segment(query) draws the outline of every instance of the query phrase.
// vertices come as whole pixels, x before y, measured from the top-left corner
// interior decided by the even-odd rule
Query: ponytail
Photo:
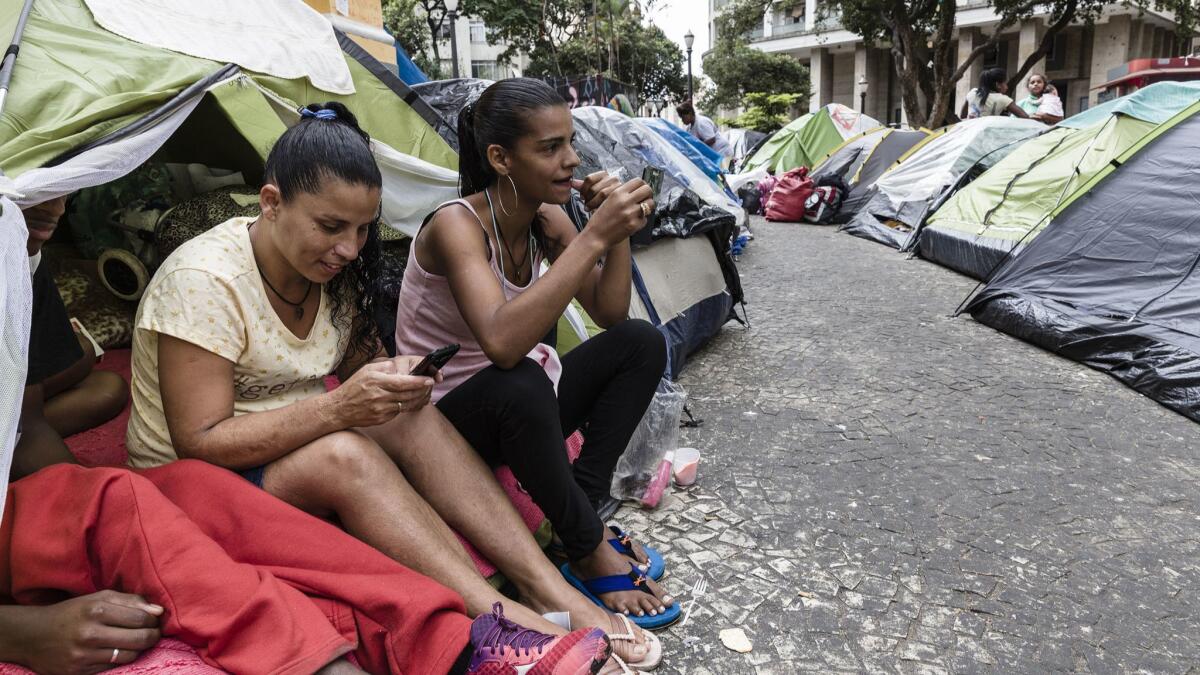
[[[981,74],[979,79],[978,90],[980,94],[980,101],[979,106],[982,109],[986,103],[988,96],[996,89],[999,84],[1007,79],[1006,71],[1002,68],[997,67],[984,70]]]

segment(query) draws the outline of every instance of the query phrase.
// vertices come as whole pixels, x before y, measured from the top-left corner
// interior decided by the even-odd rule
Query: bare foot
[[[598,596],[611,611],[640,617],[648,615],[655,616],[661,613],[674,604],[674,599],[665,593],[657,583],[645,577],[641,582],[649,592],[635,590],[606,593]],[[583,581],[613,575],[631,574],[632,566],[628,557],[618,552],[606,541],[602,541],[589,557],[570,563],[571,571]]]
[[[633,554],[632,556],[625,556],[631,558],[642,572],[648,571],[650,567],[649,560],[644,548],[640,543],[632,539],[628,532],[624,538],[618,537],[610,528],[606,534],[606,539],[611,541],[615,540],[631,549]],[[609,544],[610,548],[613,545]]]

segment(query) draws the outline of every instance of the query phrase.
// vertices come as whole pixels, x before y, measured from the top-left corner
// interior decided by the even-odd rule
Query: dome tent
[[[845,140],[861,133],[880,126],[879,122],[842,104],[831,103],[814,112],[808,113],[794,120],[770,136],[746,162],[741,169],[742,173],[764,166],[778,174],[800,167],[811,167]]]
[[[1200,166],[1200,102],[1181,111],[1115,158],[1080,188],[1079,193],[1017,257],[1010,258],[966,308],[976,320],[1111,375],[1137,391],[1194,420],[1200,421],[1200,305],[1195,301],[1200,285],[1197,253],[1200,249],[1200,233],[1195,206],[1200,200],[1200,183],[1170,178],[1195,175]]]
[[[1200,83],[1157,83],[1058,123],[1052,130],[1025,143],[949,199],[930,216],[917,237],[920,256],[977,278],[985,278],[1010,254],[1029,244],[1045,227],[1053,213],[1064,208],[1080,195],[1079,188],[1142,137],[1183,109],[1200,100]]]
[[[982,171],[1001,159],[1019,143],[1046,129],[1045,125],[1033,120],[997,116],[967,120],[949,127],[943,134],[930,140],[888,171],[861,197],[865,202],[859,211],[840,228],[844,231],[900,249],[934,204],[971,172]]]
[[[837,224],[844,223],[854,216],[865,202],[864,196],[875,181],[914,148],[931,137],[931,132],[924,130],[905,130],[881,127],[848,139],[814,167],[812,175],[815,181],[826,176],[836,175],[842,178],[851,190],[829,222]]]

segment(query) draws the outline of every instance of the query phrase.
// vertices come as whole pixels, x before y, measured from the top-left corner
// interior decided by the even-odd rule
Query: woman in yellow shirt
[[[486,465],[428,400],[439,375],[408,375],[421,356],[385,357],[373,317],[379,253],[379,214],[382,179],[364,132],[343,105],[309,105],[299,123],[281,136],[267,159],[259,218],[233,218],[179,247],[157,271],[138,309],[133,352],[133,410],[127,438],[131,465],[152,467],[181,457],[202,459],[237,471],[270,493],[310,513],[337,520],[346,530],[397,560],[461,593],[472,616],[482,615],[503,599],[480,575],[449,527],[463,534],[519,588],[527,606],[504,602],[511,619],[549,634],[563,632],[542,618],[541,612],[570,610],[574,624],[597,626],[610,633],[616,653],[638,663],[658,648],[621,620],[591,604],[566,583],[542,553]],[[323,379],[336,372],[342,385],[326,393]]]

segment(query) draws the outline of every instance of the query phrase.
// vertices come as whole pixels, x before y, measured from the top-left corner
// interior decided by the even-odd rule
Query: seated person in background
[[[686,101],[676,107],[676,111],[688,132],[719,153],[724,157],[731,157],[732,149],[729,144],[712,119],[696,112],[691,101]]]
[[[518,587],[524,604],[506,603],[507,612],[522,624],[546,633],[561,631],[540,613],[569,610],[575,626],[595,626],[629,640],[616,650],[623,657],[642,660],[651,649],[615,616],[597,609],[564,581],[537,545],[491,471],[433,406],[426,405],[438,374],[409,375],[421,356],[385,357],[373,317],[380,258],[379,221],[382,179],[364,132],[344,105],[333,103],[306,107],[303,118],[280,137],[267,158],[259,218],[232,218],[178,247],[163,263],[143,296],[136,319],[133,352],[133,410],[126,438],[133,467],[155,467],[182,458],[196,458],[241,472],[245,479],[304,511],[337,521],[352,534],[399,561],[461,593],[471,616],[485,615],[503,598],[479,573],[450,528],[462,533]],[[326,393],[323,378],[336,371],[342,385]]]
[[[1047,81],[1044,75],[1035,72],[1028,78],[1026,86],[1030,94],[1018,102],[1018,106],[1032,118],[1050,125],[1056,124],[1062,120],[1064,113],[1062,103],[1054,86]]]
[[[1028,118],[1029,114],[1014,102],[1008,95],[1009,88],[1006,71],[1002,68],[989,68],[981,73],[978,87],[971,89],[964,100],[960,113],[961,119],[974,119],[982,117],[1009,115],[1021,118]]]
[[[66,197],[60,197],[22,210],[29,232],[27,246],[32,274],[33,309],[28,362],[29,367],[22,404],[21,430],[28,451],[14,459],[13,476],[21,477],[46,464],[75,461],[62,438],[100,425],[119,414],[128,400],[128,386],[120,376],[110,372],[92,370],[97,358],[90,340],[74,331],[48,265],[42,261],[42,246],[52,236],[65,209]]]
[[[463,349],[444,367],[445,379],[433,389],[437,407],[490,464],[506,464],[552,523],[578,581],[610,578],[600,596],[609,609],[633,615],[648,627],[656,627],[674,603],[652,579],[629,579],[633,562],[648,570],[647,553],[607,527],[597,511],[609,496],[613,470],[649,404],[666,368],[664,336],[646,321],[628,319],[632,266],[629,237],[643,227],[654,206],[652,189],[638,178],[623,184],[600,171],[582,182],[571,180],[579,159],[572,146],[573,130],[570,111],[554,90],[539,80],[517,78],[497,81],[459,115],[461,198],[444,204],[430,215],[414,239],[399,298],[396,340],[398,350],[419,353],[443,344],[460,343]],[[540,343],[575,297],[598,325],[608,328],[559,359],[554,350]],[[574,183],[593,215],[580,233],[558,205],[569,201]],[[584,443],[578,461],[570,465],[563,440],[577,429],[583,429]],[[543,260],[553,263],[544,275],[540,271]],[[613,582],[621,576],[627,588]]]
[[[609,658],[609,641],[598,628],[580,629],[562,637],[535,632],[505,619],[502,604],[471,622],[457,594],[389,559],[332,526],[284,504],[232,473],[202,462],[185,461],[139,473],[113,468],[51,467],[10,485],[0,526],[0,642],[0,662],[19,663],[42,675],[90,674],[132,662],[166,636],[192,645],[207,663],[232,673],[430,673],[462,675],[524,672],[551,675],[593,673]],[[359,666],[344,658],[352,652]]]

